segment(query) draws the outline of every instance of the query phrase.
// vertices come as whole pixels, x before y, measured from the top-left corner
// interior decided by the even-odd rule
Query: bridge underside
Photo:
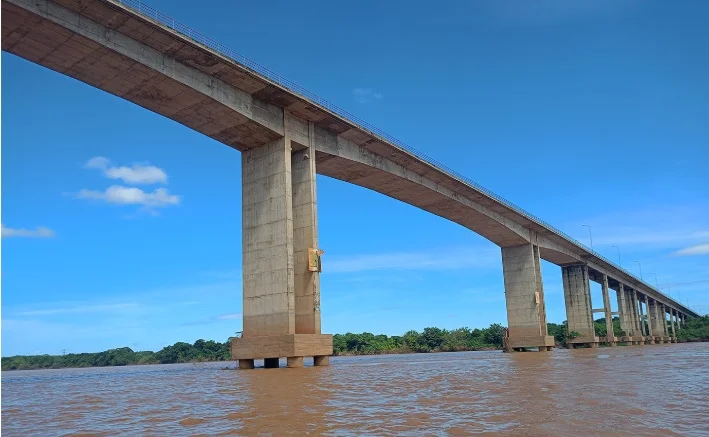
[[[547,332],[540,259],[562,266],[569,327],[581,335],[572,342],[594,345],[601,341],[594,333],[588,280],[603,283],[605,320],[611,320],[610,291],[616,290],[623,331],[629,342],[665,340],[684,316],[693,312],[551,228],[500,199],[422,159],[245,66],[113,0],[2,0],[2,49],[162,115],[242,152],[244,203],[244,338],[233,341],[234,356],[246,367],[253,366],[253,358],[289,358],[289,365],[298,366],[304,356],[314,355],[316,364],[325,364],[332,349],[332,337],[320,333],[320,303],[319,270],[311,265],[318,249],[315,172],[382,193],[452,221],[479,234],[501,247],[509,330],[511,348],[536,347],[544,351],[554,344]],[[606,340],[615,343],[612,331]]]

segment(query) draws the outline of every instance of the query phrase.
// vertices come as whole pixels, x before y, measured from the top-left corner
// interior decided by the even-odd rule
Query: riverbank
[[[500,350],[506,327],[499,324],[493,324],[486,328],[480,329],[460,328],[452,330],[430,327],[420,332],[412,330],[400,336],[375,335],[367,332],[359,334],[351,333],[333,335],[333,355],[338,356],[379,355]],[[191,344],[184,342],[179,342],[155,352],[151,351],[135,351],[127,347],[92,353],[72,353],[60,355],[37,355],[2,357],[2,371],[95,367],[160,364],[213,362],[232,361],[229,340],[223,343],[200,339]],[[709,341],[709,315],[701,317],[688,319],[687,323],[677,332],[678,342],[698,342]],[[548,323],[548,334],[554,336],[558,347],[565,347],[568,334],[565,324]],[[597,319],[595,322],[596,336],[605,337],[605,319]],[[616,337],[623,337],[617,318],[614,319],[614,329]]]

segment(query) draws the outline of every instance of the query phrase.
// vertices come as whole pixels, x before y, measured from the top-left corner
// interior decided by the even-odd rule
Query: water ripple
[[[7,436],[38,434],[50,436],[138,434],[159,435],[330,435],[334,436],[377,435],[488,435],[565,436],[569,435],[708,436],[709,428],[709,343],[577,350],[556,350],[551,353],[504,354],[496,351],[482,352],[332,358],[330,367],[293,369],[224,370],[222,363],[2,372],[2,432]]]

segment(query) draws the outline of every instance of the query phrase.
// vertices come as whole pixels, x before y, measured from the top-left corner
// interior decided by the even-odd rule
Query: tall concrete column
[[[603,274],[602,277],[602,289],[604,309],[606,324],[607,332],[606,341],[612,346],[616,346],[616,338],[614,334],[612,314],[612,310],[611,308],[609,294],[608,279],[607,275]]]
[[[242,188],[243,302],[243,337],[272,336],[295,333],[293,267],[292,187],[291,182],[291,160],[290,141],[285,137],[242,153]]]
[[[655,307],[657,313],[656,324],[660,336],[664,338],[666,335],[666,327],[667,327],[664,316],[663,304],[657,301]]]
[[[309,271],[309,249],[318,249],[317,216],[316,172],[316,166],[314,140],[314,123],[309,122],[308,148],[292,153],[292,160],[293,226],[294,276],[295,310],[295,333],[310,334],[321,334],[320,298],[320,280],[318,271]]]
[[[675,321],[674,316],[675,310],[672,308],[670,308],[670,319],[671,331],[671,335],[674,341],[676,342],[677,335],[676,334]]]
[[[634,321],[636,329],[636,336],[644,336],[641,320],[641,314],[639,314],[639,307],[640,303],[637,294],[637,290],[633,289],[631,295],[631,299],[634,315]]]
[[[259,147],[242,152],[243,333],[241,338],[234,338],[231,343],[232,357],[239,361],[239,368],[253,368],[253,360],[263,358],[266,367],[278,367],[279,358],[286,357],[289,367],[302,367],[304,356],[314,356],[315,364],[325,365],[333,350],[332,335],[320,335],[319,282],[317,275],[307,273],[309,247],[317,248],[317,224],[315,200],[315,163],[315,154],[293,153],[290,137],[286,129],[286,136]]]
[[[665,304],[662,304],[660,309],[662,315],[661,319],[663,327],[663,330],[665,337],[669,337],[670,335],[667,317],[667,308]]]
[[[651,312],[650,308],[649,299],[647,295],[644,296],[645,303],[646,317],[645,316],[646,322],[647,335],[650,345],[655,343],[653,332],[653,328],[651,318]]]
[[[679,313],[676,309],[675,311],[675,318],[677,325],[677,331],[679,331],[681,330],[681,326],[679,317]]]
[[[630,307],[627,300],[627,294],[623,284],[619,283],[618,289],[616,292],[618,312],[619,319],[621,330],[625,332],[625,337],[631,337],[634,335],[632,323],[631,324],[632,317]]]
[[[507,313],[508,321],[509,347],[513,349],[528,348],[539,348],[539,350],[546,350],[554,346],[554,338],[548,335],[545,312],[543,287],[538,246],[531,244],[525,244],[517,246],[501,248]]]
[[[587,343],[593,345],[599,342],[594,330],[590,288],[588,270],[588,266],[581,264],[562,266],[562,274],[567,320],[567,326],[569,333],[576,332],[581,335],[577,338],[570,340],[571,344],[580,343]]]
[[[652,335],[656,338],[653,338],[657,341],[659,337],[663,337],[663,332],[661,324],[659,320],[659,316],[658,305],[657,301],[651,300],[648,307],[649,325],[652,326]]]

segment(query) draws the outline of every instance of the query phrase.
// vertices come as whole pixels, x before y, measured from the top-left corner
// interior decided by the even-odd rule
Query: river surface
[[[306,368],[236,370],[233,362],[2,372],[2,436],[48,435],[384,435],[468,435],[563,436],[575,435],[634,436],[709,436],[709,343],[682,344],[626,347],[504,354],[499,351],[350,357],[333,357],[329,367],[314,367],[306,361]]]

